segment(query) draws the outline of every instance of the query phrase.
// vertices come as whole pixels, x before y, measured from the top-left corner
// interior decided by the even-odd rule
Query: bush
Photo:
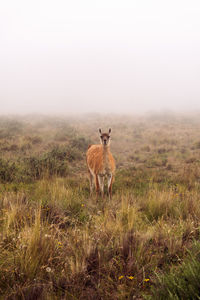
[[[12,137],[22,133],[23,131],[23,124],[17,121],[13,120],[1,120],[0,125],[1,126],[0,133],[0,139],[7,138],[12,138]]]
[[[50,176],[55,175],[62,176],[66,176],[68,173],[68,168],[66,159],[67,155],[67,152],[63,150],[59,149],[53,149],[52,151],[45,153],[40,156],[33,156],[27,159],[26,160],[27,168],[29,171],[30,176],[35,179],[39,179],[45,176],[45,175]]]
[[[42,155],[33,156],[29,158],[26,159],[26,165],[27,165],[26,169],[27,169],[30,176],[34,179],[39,179],[45,176],[50,176],[57,175],[62,177],[67,175],[69,173],[68,164],[68,163],[73,161],[76,160],[80,160],[82,157],[80,152],[76,149],[69,147],[56,147],[50,151],[42,154]]]
[[[12,162],[0,158],[0,181],[4,183],[7,182],[28,182],[45,177],[46,176],[51,176],[55,175],[63,177],[69,174],[69,170],[68,166],[69,162],[71,162],[82,159],[82,153],[78,149],[70,147],[57,147],[49,151],[42,154],[29,157]]]
[[[78,138],[74,138],[71,142],[71,146],[74,148],[76,148],[82,151],[86,151],[88,147],[88,146],[90,143],[91,142],[87,140],[83,137],[76,137]]]
[[[0,178],[1,182],[5,183],[6,182],[10,182],[14,180],[16,172],[16,164],[13,162],[9,162],[3,159],[0,159]]]

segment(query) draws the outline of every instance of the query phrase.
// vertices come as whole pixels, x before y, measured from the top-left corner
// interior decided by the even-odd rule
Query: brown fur
[[[112,192],[112,185],[114,177],[115,169],[115,161],[110,151],[110,150],[109,146],[104,147],[103,145],[90,145],[88,148],[86,155],[86,160],[88,168],[88,170],[90,174],[90,178],[94,177],[95,175],[95,180],[96,192],[98,196],[99,190],[99,182],[98,175],[103,176],[104,178],[105,175],[112,174],[112,176],[108,191],[109,191],[109,195],[111,198]],[[92,170],[93,174],[91,172]]]
[[[103,172],[104,167],[103,150],[103,146],[101,145],[90,145],[86,154],[87,160],[87,164],[94,173],[96,175],[97,175],[102,172]],[[107,149],[108,153],[109,161],[109,165],[113,174],[115,171],[115,161],[109,149]]]

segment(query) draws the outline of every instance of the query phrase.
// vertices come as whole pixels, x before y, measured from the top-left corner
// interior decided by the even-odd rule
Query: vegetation
[[[89,115],[76,119],[72,117],[59,118],[53,117],[30,116],[21,118],[0,117],[0,299],[116,299],[200,299],[200,187],[199,182],[200,174],[199,143],[200,115],[169,115],[165,114],[142,117]],[[103,199],[89,196],[89,185],[85,160],[85,152],[89,143],[98,143],[98,130],[99,125],[105,129],[112,127],[112,141],[111,148],[117,163],[116,179],[113,186],[113,198],[109,201],[107,197]]]

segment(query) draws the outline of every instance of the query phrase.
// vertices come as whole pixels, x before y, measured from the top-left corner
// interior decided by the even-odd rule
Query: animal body
[[[94,187],[95,185],[96,189],[96,194],[98,198],[99,193],[100,191],[103,198],[104,196],[104,181],[105,177],[107,177],[108,189],[109,198],[111,199],[112,195],[112,185],[114,180],[115,170],[115,161],[110,151],[110,138],[111,130],[110,128],[108,133],[102,133],[101,129],[99,129],[100,139],[101,144],[95,145],[89,145],[86,155],[86,160],[89,174],[90,188],[90,193],[91,195]]]

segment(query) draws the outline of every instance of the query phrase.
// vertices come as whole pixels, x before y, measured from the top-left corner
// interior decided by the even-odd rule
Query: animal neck
[[[108,146],[102,146],[103,148],[103,158],[104,162],[107,162],[109,155],[110,147]]]

